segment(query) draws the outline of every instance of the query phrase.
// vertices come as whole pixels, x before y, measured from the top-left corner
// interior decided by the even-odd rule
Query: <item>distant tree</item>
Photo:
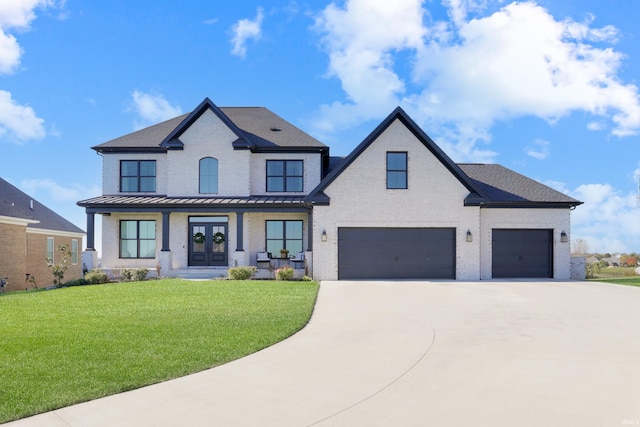
[[[637,265],[637,258],[634,256],[630,256],[630,255],[626,257],[624,265],[625,265],[628,267],[636,267]]]
[[[584,255],[588,253],[589,251],[589,247],[588,242],[584,239],[580,238],[576,238],[578,239],[573,240],[571,247],[572,249],[572,253],[578,255]]]

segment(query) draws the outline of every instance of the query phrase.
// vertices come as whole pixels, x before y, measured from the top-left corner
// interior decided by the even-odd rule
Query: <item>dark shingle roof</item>
[[[27,225],[30,228],[51,230],[74,233],[80,233],[84,234],[84,231],[50,209],[1,178],[0,179],[0,216],[4,216],[40,222]]]
[[[489,203],[498,204],[560,203],[574,206],[583,203],[560,192],[498,164],[459,164],[458,166],[475,182],[487,198]]]
[[[126,135],[93,147],[97,151],[101,152],[116,151],[154,151],[163,152],[170,146],[175,146],[174,138],[178,138],[207,108],[212,111],[227,123],[243,142],[240,146],[258,150],[263,149],[283,149],[292,148],[315,149],[326,149],[327,147],[319,141],[264,107],[223,107],[219,108],[207,98],[192,112]]]

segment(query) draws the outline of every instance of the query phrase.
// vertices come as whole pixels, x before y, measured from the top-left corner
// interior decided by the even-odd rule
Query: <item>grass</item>
[[[640,286],[640,276],[633,276],[635,277],[613,278],[609,278],[589,279],[592,281],[603,282],[608,283],[625,285],[632,286]]]
[[[176,279],[162,280],[66,288],[43,292],[24,292],[5,295],[0,300],[2,333],[0,343],[0,423],[182,376],[216,366],[244,356],[276,343],[300,330],[310,318],[319,286],[314,282],[232,281],[193,282]]]

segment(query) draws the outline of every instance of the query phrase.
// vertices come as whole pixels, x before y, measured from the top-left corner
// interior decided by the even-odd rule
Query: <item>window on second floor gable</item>
[[[120,192],[156,192],[156,160],[122,160],[120,163]]]
[[[408,181],[407,177],[408,173],[408,169],[407,152],[387,152],[387,189],[408,189]]]
[[[214,158],[208,157],[200,160],[199,165],[199,193],[204,194],[218,194],[218,160]]]
[[[303,192],[303,160],[267,160],[266,171],[266,192]]]

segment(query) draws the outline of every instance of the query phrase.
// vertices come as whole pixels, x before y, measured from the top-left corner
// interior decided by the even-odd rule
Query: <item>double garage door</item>
[[[338,278],[342,280],[349,279],[455,279],[455,228],[347,228],[338,228]]]
[[[342,280],[367,279],[455,279],[456,263],[456,228],[357,228],[343,227],[338,229],[338,278]],[[546,229],[493,229],[492,234],[492,278],[553,278],[553,231]]]

